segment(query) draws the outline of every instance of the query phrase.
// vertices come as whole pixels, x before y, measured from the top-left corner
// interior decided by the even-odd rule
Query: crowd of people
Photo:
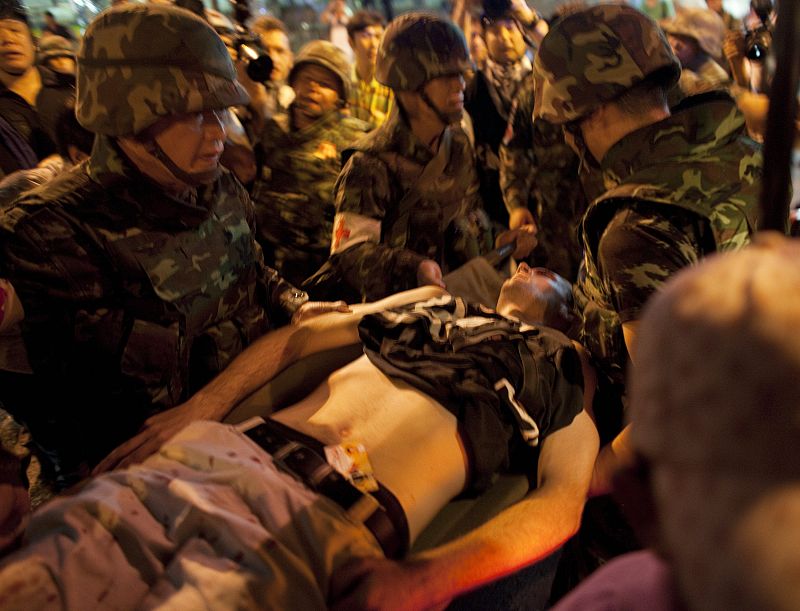
[[[413,11],[393,18],[333,0],[324,13],[333,33],[295,49],[282,21],[265,15],[242,23],[192,2],[118,3],[91,21],[79,41],[50,15],[38,41],[20,0],[0,0],[0,406],[31,435],[27,445],[56,496],[32,514],[21,449],[0,448],[0,605],[4,608],[444,608],[610,608],[641,609],[798,608],[797,582],[776,560],[792,554],[795,468],[790,446],[799,422],[784,382],[800,367],[796,347],[797,247],[780,235],[757,236],[774,9],[769,1],[753,0],[747,30],[715,0],[705,8],[675,8],[672,2],[566,4],[547,19],[521,0],[486,0],[479,7],[455,2],[453,17]],[[422,551],[413,544],[451,499],[480,496],[505,472],[525,474],[529,490],[476,527]],[[317,383],[299,376],[289,399],[257,403],[294,366],[334,356]],[[244,404],[256,406],[256,418],[238,418]]]

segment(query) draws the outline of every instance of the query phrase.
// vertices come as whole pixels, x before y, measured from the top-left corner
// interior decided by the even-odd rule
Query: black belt
[[[319,454],[306,444],[291,438],[284,430],[284,426],[273,421],[260,419],[261,423],[243,431],[249,438],[270,454],[276,467],[294,477],[312,490],[332,500],[345,510],[349,517],[363,524],[375,537],[387,558],[398,558],[404,555],[408,546],[408,535],[400,533],[386,508],[371,494],[362,492],[328,464]]]

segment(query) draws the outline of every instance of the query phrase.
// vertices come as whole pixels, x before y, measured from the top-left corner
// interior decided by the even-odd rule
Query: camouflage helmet
[[[295,58],[294,63],[288,76],[287,82],[291,85],[299,70],[305,64],[312,64],[320,66],[334,73],[340,82],[340,97],[344,102],[348,99],[350,91],[350,65],[342,50],[329,41],[319,40],[313,40],[302,47]]]
[[[726,31],[725,23],[717,13],[709,9],[697,8],[686,8],[673,19],[668,20],[662,23],[662,27],[666,33],[690,38],[695,40],[704,52],[714,58],[722,57],[722,44]]]
[[[377,81],[395,90],[417,91],[427,82],[438,77],[460,74],[473,68],[464,36],[460,29],[450,21],[433,14],[413,12],[401,16],[393,20],[385,31],[377,55],[375,74]]]
[[[103,12],[89,25],[84,35],[77,61],[77,95],[76,112],[79,122],[92,132],[112,136],[135,135],[150,126],[163,116],[212,110],[247,103],[250,97],[236,80],[236,72],[224,43],[208,23],[187,10],[164,4],[124,4]]]
[[[637,9],[624,5],[597,5],[568,15],[557,22],[543,40],[534,61],[534,118],[543,118],[555,124],[563,124],[586,116],[603,103],[613,100],[649,76],[659,73],[666,87],[674,85],[680,76],[681,67],[664,34],[655,22]]]
[[[64,57],[75,59],[75,50],[72,42],[64,37],[52,35],[41,39],[40,38],[37,59],[40,64],[46,63],[50,59]]]

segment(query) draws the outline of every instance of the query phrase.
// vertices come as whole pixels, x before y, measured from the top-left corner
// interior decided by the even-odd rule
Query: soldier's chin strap
[[[425,104],[434,112],[437,117],[445,126],[449,125],[454,122],[442,111],[436,106],[425,91],[424,86],[418,90],[420,97]]]
[[[580,120],[576,120],[563,124],[564,131],[569,133],[573,139],[579,160],[579,174],[583,171],[587,171],[590,169],[599,169],[599,164],[595,159],[584,140],[583,133],[580,127]]]
[[[195,188],[214,181],[220,176],[221,170],[219,165],[212,170],[197,172],[188,172],[179,167],[160,146],[153,136],[143,142],[149,152],[173,174],[176,178],[190,187]]]

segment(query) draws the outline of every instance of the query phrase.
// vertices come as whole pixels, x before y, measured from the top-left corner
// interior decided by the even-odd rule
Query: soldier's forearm
[[[261,337],[234,359],[229,366],[186,402],[201,419],[221,420],[239,403],[250,395],[301,356],[301,348],[310,331],[302,326],[287,325]]]

